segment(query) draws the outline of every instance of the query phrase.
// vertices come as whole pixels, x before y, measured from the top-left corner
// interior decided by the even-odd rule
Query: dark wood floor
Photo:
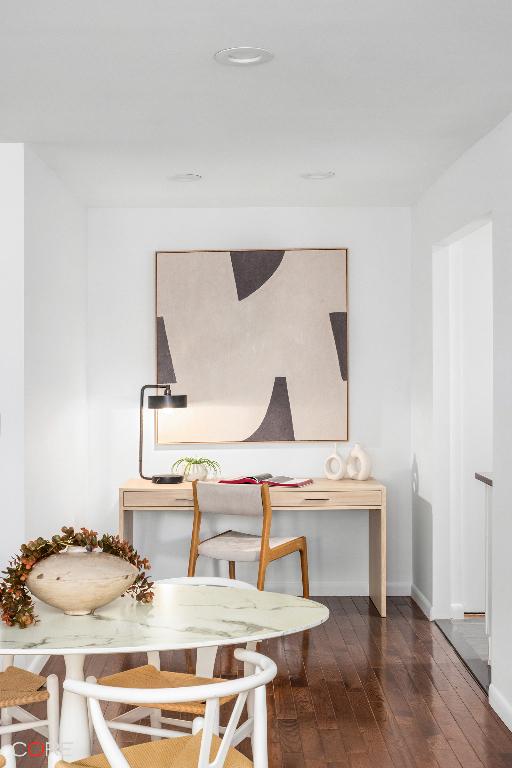
[[[309,632],[263,643],[261,650],[277,662],[279,673],[268,693],[269,721],[269,768],[449,768],[512,767],[512,736],[488,705],[486,697],[434,623],[429,623],[409,598],[388,599],[388,618],[382,621],[367,598],[335,598],[320,598],[331,610],[331,618],[326,624]],[[99,675],[145,662],[142,656],[91,656],[86,672]],[[226,647],[219,654],[215,673],[233,677],[242,671]],[[172,668],[186,670],[191,654],[177,653],[172,656]],[[39,768],[43,763],[35,758],[22,758],[17,764],[23,768]],[[50,661],[46,671],[62,672],[62,662],[58,659]],[[171,656],[164,653],[163,664],[171,666]]]

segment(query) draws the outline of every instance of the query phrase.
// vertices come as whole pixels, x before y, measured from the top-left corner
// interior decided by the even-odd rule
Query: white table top
[[[229,587],[156,584],[154,602],[148,605],[140,604],[130,597],[122,597],[88,616],[68,616],[56,609],[35,600],[38,624],[25,629],[13,628],[0,624],[0,654],[35,654],[56,655],[81,653],[89,654],[179,649],[250,642],[290,634],[311,628],[327,621],[329,610],[320,603],[285,594],[236,589]]]

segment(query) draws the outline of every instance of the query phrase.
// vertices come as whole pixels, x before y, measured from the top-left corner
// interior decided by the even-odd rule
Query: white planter
[[[208,469],[205,465],[201,465],[193,465],[186,471],[184,475],[184,479],[191,482],[195,480],[202,481],[206,480],[208,477]]]
[[[347,467],[344,459],[336,451],[327,457],[324,467],[324,472],[327,479],[333,480],[337,480],[341,479],[345,476]]]
[[[89,552],[80,547],[69,547],[67,551],[48,557],[40,561],[33,567],[27,580],[27,585],[32,594],[44,602],[59,609],[70,615],[86,615],[92,613],[94,609],[105,605],[123,594],[134,582],[138,574],[137,568],[119,557],[99,551]]]
[[[369,456],[359,444],[356,444],[349,454],[347,465],[347,474],[352,479],[363,481],[369,478],[371,471],[371,460]]]

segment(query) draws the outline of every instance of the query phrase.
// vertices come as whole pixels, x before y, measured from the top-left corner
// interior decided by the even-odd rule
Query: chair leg
[[[161,723],[162,711],[156,708],[152,708],[150,715],[150,723],[151,727],[156,728],[161,728]],[[160,670],[160,655],[158,651],[148,651],[147,656],[148,664],[153,665],[156,669]],[[152,735],[151,740],[154,741],[158,738]]]
[[[159,671],[161,667],[160,660],[160,653],[157,651],[147,651],[147,658],[148,664],[154,666]]]
[[[229,561],[229,578],[231,579],[235,579],[236,577],[236,569],[235,562],[233,561]]]
[[[13,720],[9,708],[4,708],[0,710],[0,725],[7,726],[12,724]],[[11,655],[0,657],[0,671],[4,671],[9,667],[14,665],[14,656]],[[0,746],[3,747],[9,748],[12,743],[12,734],[2,734],[0,742]],[[8,768],[15,763],[8,762],[15,759],[11,750],[7,749],[5,755]]]
[[[13,720],[9,708],[2,708],[0,715],[0,726],[8,726],[12,724]],[[6,733],[8,734],[2,734],[1,739],[1,747],[5,747],[12,744],[12,734]]]
[[[0,751],[0,755],[5,758],[5,768],[16,768],[16,760],[13,746],[9,745],[1,748]],[[53,766],[50,767],[53,768]]]
[[[197,559],[197,554],[191,556],[189,564],[188,572],[187,576],[191,577],[195,576],[196,567]]]
[[[307,545],[307,541],[304,537],[303,543],[299,551],[300,557],[301,569],[303,592],[303,598],[309,598],[309,583],[308,564]]]
[[[52,674],[47,677],[46,687],[49,694],[49,698],[47,704],[48,732],[48,742],[49,764],[56,763],[59,749],[59,683],[56,674]]]
[[[252,739],[253,764],[254,768],[268,768],[268,747],[267,724],[266,691],[265,686],[261,686],[251,691],[254,704],[254,715]]]
[[[198,733],[203,729],[204,723],[204,718],[202,717],[197,717],[193,719],[192,724],[192,735],[196,735]]]
[[[249,691],[246,703],[248,718],[253,718],[254,723],[254,690]],[[254,665],[244,661],[244,677],[254,673]],[[248,651],[257,651],[257,642],[253,641],[249,641],[245,646]],[[253,750],[254,748],[254,728],[252,728],[249,736]]]
[[[268,564],[266,560],[260,559],[259,565],[257,585],[257,589],[263,592],[264,588],[267,564]]]

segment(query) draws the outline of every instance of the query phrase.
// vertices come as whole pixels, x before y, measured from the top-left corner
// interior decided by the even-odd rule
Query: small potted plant
[[[206,480],[210,472],[216,474],[220,472],[220,465],[217,461],[202,457],[182,457],[174,462],[171,468],[173,472],[176,471],[182,472],[185,480],[189,481],[198,480]]]

